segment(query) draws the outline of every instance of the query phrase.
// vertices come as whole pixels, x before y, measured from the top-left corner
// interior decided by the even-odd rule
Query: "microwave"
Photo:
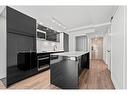
[[[45,39],[46,41],[46,32],[41,30],[37,29],[36,33],[37,31],[37,38],[40,39],[44,40]]]

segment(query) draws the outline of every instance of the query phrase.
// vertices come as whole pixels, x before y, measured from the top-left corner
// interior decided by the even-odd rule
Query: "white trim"
[[[111,23],[109,22],[105,22],[107,23],[102,23],[93,25],[89,25],[80,27],[75,28],[66,30],[67,32],[71,32],[78,31],[90,28],[102,27],[103,26],[111,25]]]
[[[119,6],[113,16],[113,19],[115,17],[120,8]]]
[[[109,22],[106,23],[103,23],[94,25],[94,27],[100,27],[110,25],[112,24]]]
[[[46,32],[38,29],[35,31],[39,32],[47,34],[46,33]]]
[[[119,5],[117,9],[114,13],[113,16],[114,17],[115,16],[117,12],[120,7]]]
[[[116,81],[115,80],[114,76],[113,75],[112,73],[111,75],[111,79],[114,85],[115,89],[119,89],[119,87]]]

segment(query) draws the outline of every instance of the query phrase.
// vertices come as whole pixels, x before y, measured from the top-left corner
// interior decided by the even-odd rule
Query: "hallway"
[[[114,86],[111,79],[110,72],[108,69],[106,64],[101,60],[91,60],[90,68],[91,69],[86,71],[84,70],[85,71],[81,74],[80,79],[80,88],[83,89],[114,89]]]
[[[91,60],[90,70],[84,70],[81,75],[80,78],[80,89],[114,89],[114,87],[110,77],[110,72],[107,68],[107,65],[102,62],[104,61],[98,60]],[[55,86],[50,84],[50,70],[46,71],[42,73],[36,75],[24,80],[17,83],[9,87],[9,89],[60,89]],[[5,89],[5,88],[0,81],[0,89]]]

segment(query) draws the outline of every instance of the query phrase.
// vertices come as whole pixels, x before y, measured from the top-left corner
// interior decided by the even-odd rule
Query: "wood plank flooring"
[[[80,78],[80,89],[114,89],[114,87],[110,77],[110,72],[107,68],[107,66],[103,61],[99,60],[91,60],[90,65],[90,69],[88,70],[84,70],[81,75]],[[46,71],[31,77],[19,82],[12,85],[7,89],[59,89],[59,88],[55,86],[50,84],[50,70],[48,70]],[[0,84],[0,89],[5,89],[5,88],[1,81]]]
[[[108,69],[106,64],[101,60],[91,60],[90,69],[88,70],[84,70],[80,77],[80,88],[83,89],[114,89],[114,86],[111,79],[110,71]]]

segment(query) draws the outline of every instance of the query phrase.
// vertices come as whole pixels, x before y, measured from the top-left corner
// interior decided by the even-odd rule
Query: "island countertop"
[[[85,51],[69,51],[71,52],[66,52],[56,53],[50,54],[53,55],[65,56],[72,57],[78,57],[85,54],[89,52],[90,51],[83,52]]]

